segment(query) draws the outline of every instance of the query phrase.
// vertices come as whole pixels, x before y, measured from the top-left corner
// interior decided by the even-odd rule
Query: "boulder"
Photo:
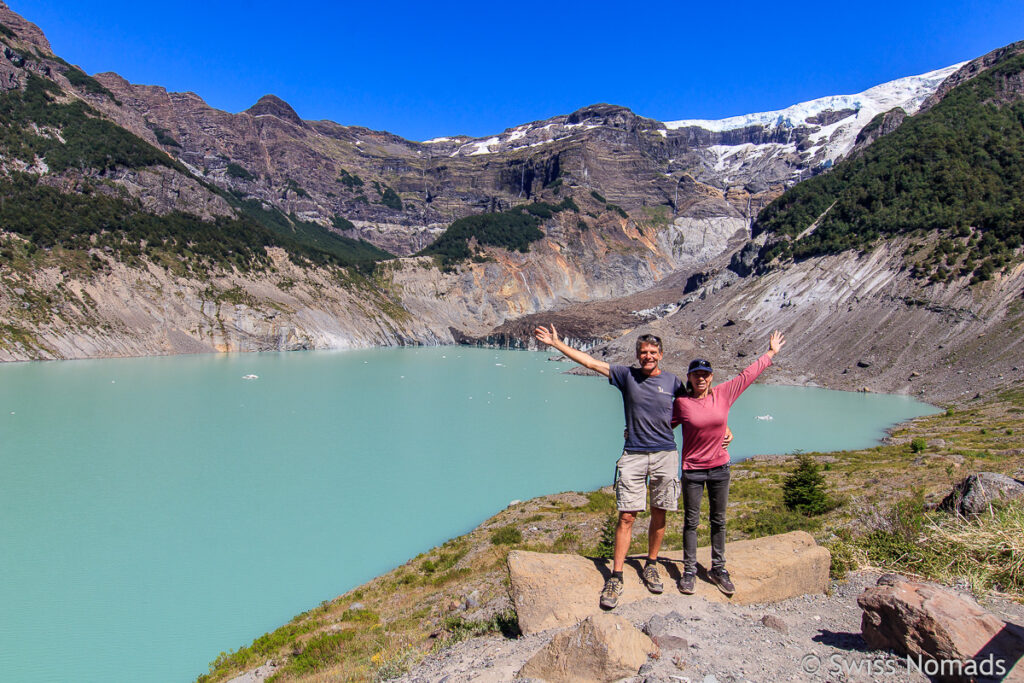
[[[767,614],[762,617],[761,622],[765,627],[772,629],[780,633],[788,635],[789,631],[789,627],[786,621],[775,615]]]
[[[956,485],[940,504],[939,509],[959,514],[966,517],[975,516],[989,510],[992,503],[1024,498],[1024,482],[1002,474],[990,472],[981,472],[969,476]]]
[[[651,639],[635,628],[627,619],[611,614],[597,614],[586,619],[572,629],[560,632],[522,667],[516,676],[522,678],[534,678],[552,682],[569,681],[605,683],[636,675],[648,656],[657,653],[657,648]]]
[[[673,618],[660,615],[653,615],[645,625],[643,630],[654,642],[662,652],[680,650],[684,651],[690,646],[683,634],[684,630],[680,618]]]
[[[770,603],[809,593],[825,593],[829,583],[830,553],[805,532],[796,531],[785,534],[729,543],[726,548],[727,565],[737,590],[730,600],[707,581],[706,569],[710,567],[710,547],[698,548],[698,576],[696,596],[712,601],[741,604]],[[591,615],[600,613],[599,594],[611,570],[611,561],[577,556],[513,550],[508,558],[512,597],[521,631],[527,635],[551,628],[571,626]],[[682,573],[682,550],[662,553],[659,569],[667,589],[662,595],[653,595],[643,586],[640,576],[643,558],[629,558],[625,569],[623,592],[619,599],[620,605],[644,599],[668,599],[679,594],[673,585]]]
[[[973,603],[945,589],[916,582],[891,580],[886,584],[867,589],[858,599],[858,604],[864,611],[862,617],[862,635],[868,646],[874,649],[891,650],[899,654],[919,659],[914,661],[935,660],[937,664],[946,663],[938,671],[937,680],[956,681],[973,679],[965,663],[973,659],[979,666],[988,660],[988,667],[1001,666],[1006,675],[998,680],[1024,682],[1024,664],[1019,663],[1024,653],[1024,628],[1002,620]]]

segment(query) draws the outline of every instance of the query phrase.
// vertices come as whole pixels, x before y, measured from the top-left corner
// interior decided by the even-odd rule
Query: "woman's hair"
[[[689,373],[687,373],[687,378],[684,385],[683,391],[687,397],[693,397],[694,394],[694,390],[689,380]],[[709,386],[709,395],[711,390]],[[708,361],[702,361],[706,363]],[[694,363],[691,363],[692,366]]]

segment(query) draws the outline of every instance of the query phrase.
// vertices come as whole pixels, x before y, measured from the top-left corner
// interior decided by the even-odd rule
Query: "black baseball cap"
[[[689,365],[688,374],[697,371],[705,371],[711,373],[713,372],[712,366],[708,360],[702,359],[693,359]]]

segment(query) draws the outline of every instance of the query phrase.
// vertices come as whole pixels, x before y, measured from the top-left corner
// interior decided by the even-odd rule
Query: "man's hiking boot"
[[[657,567],[656,563],[650,563],[645,566],[642,572],[642,579],[646,587],[651,593],[658,594],[662,593],[664,589]]]
[[[684,594],[691,595],[695,593],[695,588],[696,576],[694,572],[684,572],[678,581],[677,584],[679,591]]]
[[[712,568],[708,573],[709,580],[718,587],[723,594],[730,596],[734,594],[735,590],[734,584],[731,581],[728,573],[725,568],[716,569]]]
[[[611,609],[615,607],[623,589],[623,583],[621,579],[614,577],[607,578],[607,580],[602,591],[600,599],[600,606],[604,609]]]

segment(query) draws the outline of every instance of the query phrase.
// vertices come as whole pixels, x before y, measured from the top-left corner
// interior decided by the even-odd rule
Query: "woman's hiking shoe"
[[[613,576],[607,579],[601,594],[600,601],[601,608],[606,609],[611,609],[615,607],[623,589],[623,584],[622,580]]]
[[[723,568],[717,569],[712,568],[708,573],[709,580],[718,587],[723,594],[730,596],[734,594],[735,590],[734,584],[731,581],[727,570]]]
[[[694,572],[684,572],[676,584],[681,593],[689,595],[694,594],[695,588],[696,576]]]
[[[664,589],[656,564],[652,563],[645,566],[642,572],[642,579],[645,585],[650,592],[656,594],[661,594]]]

